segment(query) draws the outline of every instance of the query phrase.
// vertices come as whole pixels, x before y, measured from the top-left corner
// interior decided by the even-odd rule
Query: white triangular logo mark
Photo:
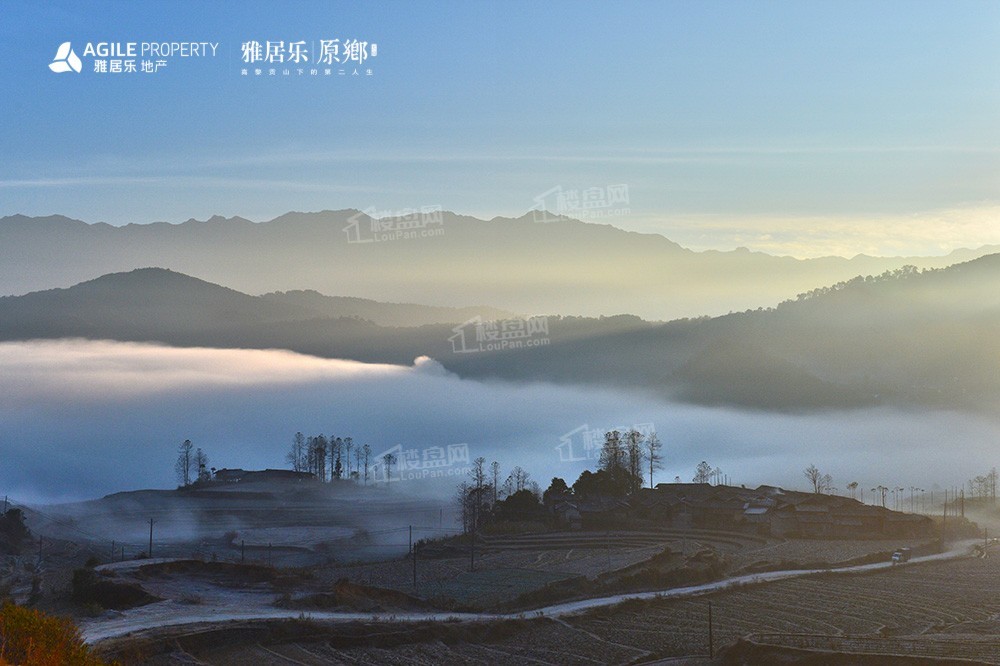
[[[82,62],[72,49],[70,42],[64,42],[58,48],[53,62],[49,64],[50,70],[57,73],[63,73],[73,71],[80,73],[82,69]]]

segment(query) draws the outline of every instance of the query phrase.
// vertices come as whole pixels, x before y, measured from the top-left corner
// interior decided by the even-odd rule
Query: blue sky
[[[740,245],[799,256],[833,253],[940,253],[956,247],[1000,242],[1000,2],[437,2],[338,3],[324,2],[0,2],[0,214],[58,214],[115,224],[238,215],[262,221],[287,211],[374,207],[381,212],[430,205],[484,217],[524,214],[552,186],[575,192],[621,184],[628,185],[627,209],[606,209],[599,220],[629,229],[659,232],[689,247],[728,249]],[[355,38],[379,44],[370,77],[241,77],[240,43],[251,40],[314,40]],[[80,55],[86,42],[209,41],[221,44],[215,59],[173,59],[157,74],[97,74],[86,56],[82,73],[54,74],[47,67],[60,43],[69,40]]]

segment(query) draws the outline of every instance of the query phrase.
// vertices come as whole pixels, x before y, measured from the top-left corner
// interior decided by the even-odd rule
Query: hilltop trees
[[[396,455],[392,453],[387,453],[382,456],[382,461],[385,467],[386,471],[386,480],[391,479],[392,471],[392,466],[397,463],[398,460]]]
[[[330,446],[329,451],[331,475],[331,481],[342,479],[344,472],[344,468],[342,460],[343,439],[339,437],[331,437],[329,441]]]
[[[627,493],[631,494],[642,486],[642,479],[644,455],[643,447],[646,439],[645,435],[634,429],[624,434],[625,468],[627,474]]]
[[[191,477],[193,465],[193,445],[191,441],[187,439],[179,446],[177,462],[175,464],[175,471],[179,484],[184,487],[191,485]]]
[[[815,465],[811,464],[804,470],[804,474],[813,486],[813,492],[817,494],[821,494],[826,492],[832,488],[832,477],[828,474],[823,474]]]
[[[476,531],[488,524],[501,520],[518,520],[525,516],[538,514],[541,506],[541,493],[537,484],[531,481],[529,472],[518,466],[514,467],[501,486],[499,480],[501,475],[499,462],[495,461],[486,466],[486,458],[480,457],[473,460],[469,472],[469,480],[460,483],[456,496],[462,519],[462,524],[465,531]]]
[[[352,478],[351,457],[352,450],[354,445],[352,437],[344,437],[344,459],[346,467],[346,474],[348,478]]]
[[[313,473],[321,481],[326,481],[326,464],[328,449],[328,440],[321,434],[314,437],[308,438],[306,446],[307,450],[307,467],[306,471]]]
[[[710,464],[703,460],[697,465],[695,474],[692,480],[695,483],[709,483],[714,473],[714,470]]]
[[[307,463],[307,455],[305,437],[302,432],[296,432],[293,438],[293,442],[289,451],[286,455],[286,460],[291,466],[293,471],[300,472],[306,471]]]
[[[359,462],[363,462],[364,484],[367,485],[369,474],[369,469],[372,451],[370,445],[366,443],[361,448],[359,451]]]
[[[187,438],[178,448],[178,455],[175,465],[175,473],[180,487],[187,487],[196,482],[205,482],[211,480],[212,474],[208,467],[209,458],[202,448],[195,449],[191,441]]]
[[[616,430],[607,432],[600,454],[598,473],[584,478],[583,474],[574,486],[574,490],[579,485],[584,494],[593,494],[597,493],[622,497],[635,492],[642,486],[643,463],[645,456],[643,448],[646,438],[642,433],[633,429],[623,435]]]
[[[494,505],[498,500],[500,469],[500,465],[498,461],[493,461],[490,465],[490,474],[492,479],[493,499]]]
[[[571,491],[564,479],[558,477],[554,477],[551,482],[549,487],[543,493],[543,502],[549,502],[552,497],[569,494]]]
[[[197,476],[197,481],[202,482],[211,481],[211,473],[208,468],[209,458],[201,448],[198,448],[195,453],[193,460]]]
[[[360,481],[366,484],[371,476],[371,468],[373,452],[372,447],[367,444],[360,446],[356,445],[352,437],[327,437],[322,434],[308,437],[297,431],[285,459],[293,471],[312,473],[320,480],[331,483],[345,478]],[[392,465],[399,464],[395,454],[392,459]],[[385,463],[385,455],[380,459]]]
[[[988,474],[976,476],[968,481],[969,492],[972,497],[977,497],[985,499],[990,499],[995,502],[996,498],[997,483],[998,473],[996,468],[992,468]]]
[[[663,457],[661,451],[663,446],[656,433],[652,432],[645,438],[645,455],[648,462],[649,480],[650,488],[653,488],[653,475],[656,470],[662,469],[662,465]]]
[[[630,429],[624,433],[614,430],[605,433],[596,471],[584,470],[570,487],[564,478],[554,477],[543,495],[538,484],[531,480],[530,474],[520,466],[513,467],[504,482],[500,484],[500,464],[495,461],[487,467],[485,458],[479,457],[474,460],[469,472],[469,478],[458,486],[456,497],[465,531],[476,530],[492,522],[532,520],[542,516],[542,502],[548,503],[557,497],[572,496],[582,499],[609,497],[622,498],[639,491],[644,483],[644,474],[648,471],[651,487],[654,472],[662,467],[661,443],[655,433],[644,434],[636,429]],[[709,467],[709,475],[714,471]]]

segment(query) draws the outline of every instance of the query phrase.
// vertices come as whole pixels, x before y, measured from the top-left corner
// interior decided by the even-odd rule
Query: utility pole
[[[39,535],[39,545],[37,563],[36,569],[40,570],[42,560],[43,538]]]
[[[417,550],[416,546],[414,546],[411,553],[412,563],[412,571],[413,587],[415,591],[417,588]]]
[[[708,604],[708,636],[709,658],[713,659],[714,657],[713,622],[712,603],[709,599]]]
[[[8,497],[9,496],[5,495],[4,500],[4,505],[3,514],[6,514],[8,509]]]
[[[149,540],[148,557],[151,559],[153,556],[153,529],[154,521],[151,517],[149,520]]]
[[[245,540],[241,540],[241,564],[245,564]]]
[[[110,561],[114,563],[115,557],[116,545],[114,539],[111,544],[111,556]]]
[[[475,571],[475,532],[470,530],[470,571]]]
[[[942,539],[944,536],[945,529],[947,517],[947,502],[948,492],[945,488],[945,495],[943,507],[942,532]]]
[[[413,529],[411,524],[409,527],[409,550],[408,552],[412,554],[413,552]]]

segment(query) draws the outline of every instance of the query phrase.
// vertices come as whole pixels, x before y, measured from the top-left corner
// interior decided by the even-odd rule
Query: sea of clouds
[[[537,383],[517,384],[458,379],[430,358],[418,358],[411,367],[314,358],[285,351],[199,349],[103,341],[63,340],[0,343],[0,492],[30,503],[95,497],[121,490],[174,487],[177,446],[187,438],[207,452],[212,466],[249,468],[286,467],[284,459],[295,432],[353,437],[355,442],[369,444],[376,456],[394,448],[421,453],[431,447],[466,446],[470,457],[499,461],[505,471],[520,464],[544,487],[554,475],[573,481],[584,468],[596,468],[595,450],[587,446],[592,435],[614,427],[654,428],[664,444],[664,468],[653,481],[689,480],[698,461],[707,460],[729,477],[731,483],[753,486],[763,483],[806,488],[802,470],[811,463],[830,474],[843,493],[848,481],[858,480],[862,487],[950,487],[993,467],[1000,422],[986,416],[944,411],[907,411],[890,408],[792,415],[668,403],[638,393]],[[445,480],[406,480],[408,492],[441,492],[444,481],[451,487],[462,479],[459,473]]]

